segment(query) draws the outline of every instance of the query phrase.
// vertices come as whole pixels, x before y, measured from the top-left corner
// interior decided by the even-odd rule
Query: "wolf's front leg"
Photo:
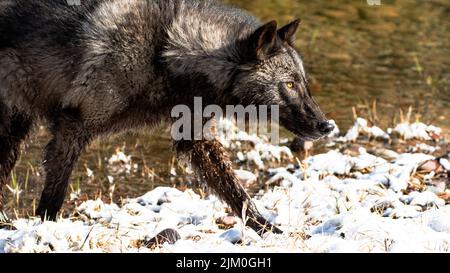
[[[45,186],[40,199],[39,205],[36,211],[36,215],[39,215],[43,219],[55,220],[58,212],[62,206],[65,198],[68,184],[72,170],[82,151],[89,142],[91,138],[87,134],[80,121],[76,116],[68,115],[59,118],[52,130],[53,138],[48,144],[45,149],[44,162],[44,168],[46,172]]]
[[[174,143],[176,150],[179,155],[188,157],[195,172],[197,177],[204,182],[224,201],[229,205],[235,214],[242,218],[245,215],[246,224],[260,234],[271,231],[275,233],[282,233],[282,231],[270,224],[257,210],[250,197],[238,181],[232,168],[231,162],[226,154],[225,150],[218,140],[195,140],[193,141],[183,140]],[[246,207],[246,211],[244,213],[244,207]]]

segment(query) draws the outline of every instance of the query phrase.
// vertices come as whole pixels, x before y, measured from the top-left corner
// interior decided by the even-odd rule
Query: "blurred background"
[[[343,132],[353,123],[353,110],[384,129],[398,122],[401,108],[405,113],[411,105],[415,118],[442,127],[447,133],[450,126],[450,93],[449,86],[450,78],[448,70],[450,63],[450,0],[413,1],[409,0],[381,0],[380,6],[369,6],[365,0],[316,1],[302,0],[225,0],[225,2],[247,10],[264,21],[275,19],[282,25],[298,17],[303,20],[296,44],[304,59],[306,69],[310,76],[312,92],[329,118],[334,119]],[[96,140],[82,156],[73,175],[69,191],[74,197],[64,205],[66,209],[81,200],[99,197],[120,203],[120,198],[135,197],[160,185],[183,187],[189,184],[193,177],[183,175],[176,165],[171,146],[169,131],[161,126],[153,135],[143,132],[139,134],[117,136],[109,139]],[[41,167],[42,149],[50,138],[44,128],[38,128],[28,141],[10,182],[6,206],[10,215],[25,216],[33,213],[43,187],[43,175]],[[107,167],[108,161],[118,150],[124,152],[127,171],[121,172]],[[284,131],[284,136],[293,137]]]

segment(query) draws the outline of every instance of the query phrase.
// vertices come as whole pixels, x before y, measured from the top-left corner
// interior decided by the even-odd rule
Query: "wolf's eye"
[[[295,83],[293,82],[287,82],[286,85],[289,89],[293,89],[295,87]]]

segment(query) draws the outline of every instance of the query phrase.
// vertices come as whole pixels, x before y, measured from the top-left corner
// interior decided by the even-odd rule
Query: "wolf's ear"
[[[262,60],[266,58],[276,51],[277,47],[277,22],[274,20],[267,23],[260,27],[250,36],[248,41],[249,45],[250,53],[254,54],[257,59]]]
[[[278,29],[278,35],[280,38],[282,40],[286,42],[290,45],[293,46],[295,41],[295,35],[298,29],[301,19],[296,19],[280,29],[279,31]]]

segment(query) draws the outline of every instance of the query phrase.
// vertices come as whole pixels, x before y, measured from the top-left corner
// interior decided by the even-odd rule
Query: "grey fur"
[[[293,36],[298,26],[297,21],[277,31],[276,22],[271,22],[263,26],[258,20],[241,10],[219,4],[214,1],[174,0],[83,0],[81,6],[68,6],[65,0],[10,0],[0,7],[0,191],[17,159],[20,145],[34,123],[39,119],[48,121],[53,138],[45,149],[44,160],[46,183],[37,212],[40,216],[54,219],[64,200],[71,172],[81,152],[94,137],[145,127],[152,127],[161,122],[170,122],[170,110],[177,104],[192,105],[194,96],[202,96],[205,104],[245,104],[280,105],[281,124],[306,139],[316,139],[325,133],[320,126],[326,119],[309,93],[302,61],[292,46]],[[256,218],[248,224],[257,230],[268,231],[267,226],[232,173],[231,166],[218,142],[197,141],[176,143],[177,151],[190,155],[201,179],[212,179],[210,167],[223,177],[220,182],[206,181],[220,197],[230,203],[236,214],[241,215],[243,202],[250,202],[248,214]],[[211,164],[201,164],[209,157],[201,150],[209,148],[218,156]],[[285,82],[295,82],[295,88],[288,89]]]

